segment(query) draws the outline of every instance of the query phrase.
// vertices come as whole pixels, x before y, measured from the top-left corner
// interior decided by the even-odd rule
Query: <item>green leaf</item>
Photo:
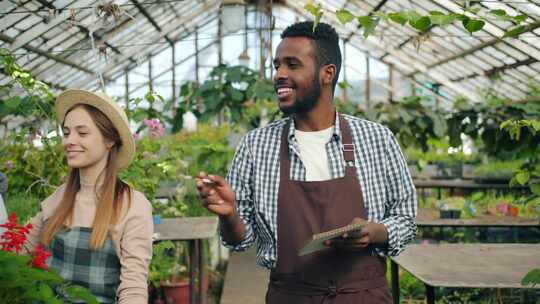
[[[522,14],[523,15],[518,15],[514,17],[513,18],[515,22],[519,24],[525,21],[528,17],[528,15]]]
[[[363,35],[365,39],[366,38],[375,31],[376,26],[378,25],[379,19],[377,18],[373,18],[369,16],[359,16],[361,17],[357,17],[357,19],[359,23],[364,29]]]
[[[234,88],[230,87],[229,90],[229,94],[230,92],[231,98],[235,101],[240,102],[244,100],[244,96],[243,92]]]
[[[145,99],[151,104],[155,102],[155,98],[152,91],[150,91],[145,94]]]
[[[429,17],[425,16],[424,16],[414,21],[410,20],[409,23],[412,27],[422,32],[424,32],[428,30],[431,25],[431,20]]]
[[[408,19],[406,15],[401,12],[399,13],[392,13],[388,14],[389,19],[396,23],[397,23],[403,26],[404,25],[407,23]]]
[[[405,11],[399,13],[406,18],[410,22],[416,22],[423,17],[418,13],[415,11]]]
[[[521,185],[524,185],[528,183],[530,177],[529,172],[525,171],[519,171],[515,176],[516,181]]]
[[[66,294],[73,300],[82,300],[89,304],[99,304],[96,298],[90,291],[83,287],[77,285],[73,285],[68,287],[65,289]]]
[[[304,10],[305,9],[313,15],[313,16],[317,16],[318,12],[320,8],[320,6],[318,7],[312,4],[312,3],[308,3],[304,6]]]
[[[502,38],[515,38],[522,34],[523,33],[527,32],[528,28],[528,27],[521,25],[511,29],[504,34]]]
[[[464,26],[470,34],[471,33],[481,30],[485,24],[485,22],[481,20],[475,19],[471,19],[463,23]]]
[[[495,10],[490,10],[489,13],[490,13],[497,16],[506,16],[507,14],[505,10],[499,9],[493,9]]]
[[[540,120],[532,120],[531,123],[531,127],[536,131],[540,131]]]
[[[536,268],[528,272],[523,278],[521,282],[521,285],[525,286],[532,285],[532,287],[533,287],[538,284],[540,284],[540,269]]]
[[[436,14],[438,15],[430,15],[429,17],[431,21],[432,24],[444,26],[452,23],[456,21],[456,16],[452,14],[448,15],[443,15],[445,14],[440,15]]]
[[[533,193],[538,196],[540,196],[540,183],[533,183],[535,184],[530,184],[530,188]]]
[[[21,100],[19,96],[15,96],[17,97],[12,97],[6,100],[5,99],[5,104],[8,109],[10,110],[14,110],[18,108],[21,102]]]
[[[354,19],[354,15],[350,12],[348,10],[342,9],[338,11],[337,10],[336,15],[339,21],[343,24],[349,23],[350,22]]]
[[[480,12],[480,8],[479,7],[476,7],[472,8],[468,8],[464,10],[467,12],[469,12],[473,14],[478,14]]]

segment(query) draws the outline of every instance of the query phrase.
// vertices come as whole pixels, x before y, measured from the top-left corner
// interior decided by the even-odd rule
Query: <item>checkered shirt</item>
[[[414,239],[416,232],[417,201],[415,188],[406,163],[395,137],[388,128],[376,123],[350,116],[344,115],[350,127],[355,148],[355,166],[361,187],[368,220],[384,224],[388,232],[388,247],[376,250],[380,256],[396,256]],[[240,244],[233,246],[224,242],[224,245],[236,251],[242,251],[257,242],[257,263],[263,267],[272,268],[276,266],[277,258],[277,211],[280,180],[280,143],[282,130],[290,118],[284,118],[265,127],[252,130],[243,137],[236,151],[227,179],[236,194],[237,212],[246,225],[246,236]],[[332,179],[340,178],[345,175],[345,164],[342,152],[342,140],[340,127],[337,123],[330,141],[326,144],[326,148]],[[288,135],[291,161],[290,176],[292,180],[305,181],[305,168],[299,156],[299,147],[294,134],[295,128],[293,119]]]
[[[120,282],[120,271],[121,265],[110,237],[106,239],[103,248],[96,250],[91,250],[88,245],[92,229],[84,227],[75,227],[63,230],[56,234],[49,247],[52,252],[52,256],[47,261],[49,267],[59,273],[62,278],[67,282],[85,287],[96,296],[99,303],[116,303],[116,292]]]

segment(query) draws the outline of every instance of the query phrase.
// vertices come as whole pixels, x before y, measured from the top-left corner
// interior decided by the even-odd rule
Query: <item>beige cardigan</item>
[[[147,282],[149,265],[152,255],[152,239],[153,229],[152,208],[150,203],[143,194],[137,191],[133,191],[131,207],[126,213],[124,208],[124,215],[111,231],[111,237],[121,264],[120,283],[117,294],[120,304],[147,304],[148,298]],[[41,203],[41,211],[30,221],[33,226],[28,236],[28,245],[24,248],[31,253],[39,243],[41,232],[47,219],[51,216],[58,205],[63,195],[65,185],[62,185],[50,196]],[[93,185],[82,185],[76,197],[72,227],[92,227],[96,206],[96,199]]]

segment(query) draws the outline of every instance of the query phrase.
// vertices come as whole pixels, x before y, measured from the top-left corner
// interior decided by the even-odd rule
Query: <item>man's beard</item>
[[[317,78],[314,76],[312,83],[311,88],[302,99],[296,99],[293,105],[289,107],[280,108],[282,112],[286,115],[299,114],[303,114],[307,113],[313,109],[317,104],[319,98],[321,94],[321,86]]]

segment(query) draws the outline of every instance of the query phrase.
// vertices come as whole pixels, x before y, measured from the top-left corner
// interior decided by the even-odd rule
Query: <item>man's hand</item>
[[[235,194],[230,186],[222,177],[214,175],[207,175],[203,172],[200,172],[196,179],[196,183],[199,195],[203,203],[203,206],[211,212],[222,217],[230,217],[234,215],[235,211]]]
[[[325,242],[325,245],[333,247],[341,250],[358,251],[364,250],[369,244],[379,244],[379,245],[387,243],[388,239],[388,233],[385,226],[383,224],[371,222],[369,222],[359,231],[357,231],[346,233],[340,237],[329,240]],[[361,218],[356,218],[350,223],[353,224],[363,221]]]

